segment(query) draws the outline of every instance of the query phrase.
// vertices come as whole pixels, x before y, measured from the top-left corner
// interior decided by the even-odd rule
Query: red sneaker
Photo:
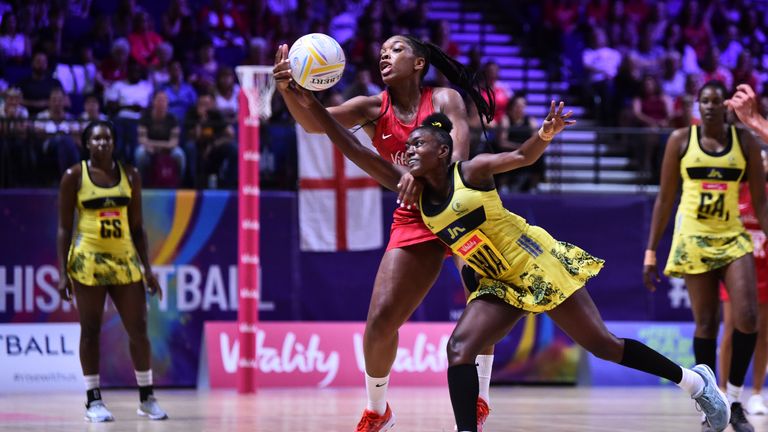
[[[477,432],[483,432],[483,426],[487,419],[490,413],[490,409],[486,401],[480,397],[478,397],[477,404]],[[459,430],[455,425],[454,430],[455,431]]]
[[[395,418],[388,404],[387,405],[385,413],[382,415],[370,410],[365,410],[361,419],[357,426],[355,432],[382,432],[390,430],[395,424]]]
[[[486,401],[478,396],[477,405],[477,432],[483,432],[483,426],[487,419],[490,413],[490,409]]]

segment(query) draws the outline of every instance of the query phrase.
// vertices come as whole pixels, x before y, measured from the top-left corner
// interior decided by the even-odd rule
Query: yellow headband
[[[438,121],[434,121],[430,124],[433,126],[440,128],[442,128],[442,123]]]

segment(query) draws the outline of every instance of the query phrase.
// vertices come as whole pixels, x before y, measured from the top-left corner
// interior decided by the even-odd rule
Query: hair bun
[[[423,120],[421,126],[426,127],[433,127],[444,130],[446,133],[450,133],[453,127],[452,123],[448,117],[444,114],[439,112],[435,112]]]

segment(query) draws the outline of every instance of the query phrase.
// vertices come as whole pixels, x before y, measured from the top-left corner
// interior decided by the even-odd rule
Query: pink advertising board
[[[363,323],[293,322],[259,322],[252,334],[256,353],[254,364],[245,365],[254,370],[257,387],[337,387],[364,386]],[[446,372],[448,366],[445,350],[448,339],[454,327],[455,323],[408,323],[401,328],[398,352],[391,376],[398,386],[443,386],[447,385]],[[205,341],[209,378],[211,388],[235,388],[237,384],[237,372],[240,360],[237,322],[206,322],[205,327]]]

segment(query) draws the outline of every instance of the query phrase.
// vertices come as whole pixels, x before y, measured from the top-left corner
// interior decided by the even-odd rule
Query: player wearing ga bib
[[[496,189],[477,189],[466,184],[461,173],[461,162],[451,166],[452,192],[448,200],[439,205],[430,204],[422,197],[420,205],[422,217],[427,227],[456,254],[460,256],[482,277],[479,288],[470,295],[468,302],[484,294],[495,295],[514,307],[530,312],[543,312],[555,308],[600,271],[604,261],[569,243],[557,241],[542,228],[530,225],[521,217],[504,208]]]
[[[81,184],[77,194],[77,207],[79,216],[76,233],[69,253],[67,268],[70,277],[84,285],[94,286],[124,285],[142,280],[141,265],[131,237],[128,216],[128,206],[130,202],[132,189],[122,165],[118,163],[120,177],[118,182],[110,187],[101,187],[94,184],[89,173],[87,161],[81,161]]]
[[[685,274],[700,274],[722,267],[742,256],[753,251],[752,241],[739,217],[739,185],[746,168],[746,160],[743,154],[735,126],[730,126],[729,140],[727,146],[719,153],[706,152],[701,146],[699,140],[699,127],[691,126],[689,134],[688,145],[680,161],[680,171],[683,187],[676,217],[673,241],[664,273],[669,276],[680,277]]]
[[[389,93],[385,91],[381,93],[382,101],[380,111],[380,117],[377,121],[372,143],[382,157],[396,165],[406,166],[405,155],[405,143],[411,131],[422,123],[424,119],[435,111],[432,100],[433,92],[432,87],[423,87],[420,102],[416,116],[412,122],[406,124],[399,120],[395,114]],[[386,250],[434,240],[435,236],[424,226],[418,210],[414,208],[410,209],[398,207],[394,212],[390,233],[390,239]]]

